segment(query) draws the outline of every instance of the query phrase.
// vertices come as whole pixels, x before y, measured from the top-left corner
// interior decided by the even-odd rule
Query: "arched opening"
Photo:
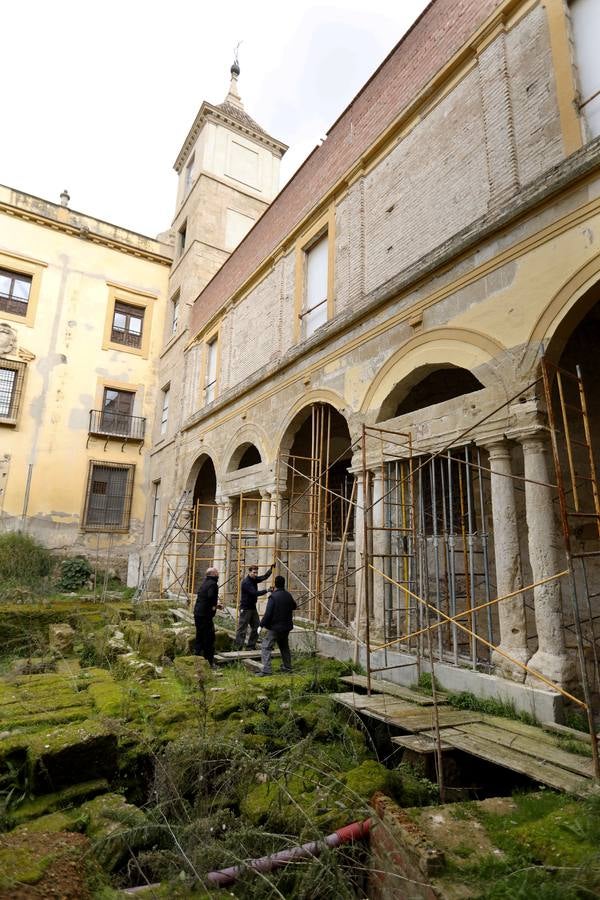
[[[257,446],[249,442],[245,442],[236,449],[231,458],[228,469],[229,473],[253,466],[262,463],[262,458]]]
[[[215,500],[217,479],[214,464],[210,458],[206,457],[200,466],[194,483],[188,567],[189,575],[188,583],[190,592],[195,592],[204,576],[206,569],[214,564],[218,567],[221,561],[215,558],[215,536],[217,513],[217,509]]]
[[[598,500],[598,465],[600,454],[600,376],[597,359],[600,342],[600,281],[587,290],[562,319],[548,345],[546,374],[550,381],[551,407],[548,411],[558,459],[557,481],[559,485],[560,507],[567,514],[562,521],[568,532],[571,559],[575,575],[572,582],[563,584],[562,622],[567,649],[576,647],[577,616],[585,644],[586,668],[592,694],[597,698],[600,691],[600,675],[597,662],[600,651],[600,526]],[[574,589],[576,602],[572,603],[568,595]],[[558,496],[555,502],[558,511]]]
[[[354,567],[354,475],[350,470],[352,458],[352,443],[346,419],[328,403],[317,403],[302,409],[290,424],[283,440],[280,461],[281,476],[285,472],[285,497],[281,517],[279,551],[291,588],[297,591],[304,606],[304,614],[323,622],[349,622],[354,612],[354,581],[348,574]]]
[[[466,394],[481,390],[484,386],[469,370],[452,364],[447,364],[433,369],[427,366],[416,369],[406,378],[396,385],[383,402],[377,421],[382,421],[418,411],[439,403],[446,402]]]

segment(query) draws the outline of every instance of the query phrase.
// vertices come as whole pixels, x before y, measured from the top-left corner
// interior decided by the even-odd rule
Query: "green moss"
[[[85,817],[82,816],[79,810],[75,809],[73,810],[53,812],[34,819],[26,824],[18,827],[14,833],[56,833],[66,831],[70,831],[81,832],[85,830],[86,822]]]
[[[537,721],[535,717],[525,712],[518,712],[512,703],[490,698],[480,698],[469,692],[461,692],[459,693],[449,693],[446,696],[450,705],[457,709],[479,711],[490,715],[503,717],[524,722],[525,724],[536,725]]]
[[[110,776],[117,768],[117,737],[114,727],[107,722],[88,719],[81,722],[70,724],[48,731],[44,730],[30,737],[28,752],[32,790],[37,793],[67,786],[77,780],[88,780],[93,776]]]
[[[15,826],[40,817],[52,812],[73,806],[96,795],[107,792],[109,787],[108,782],[104,779],[98,779],[77,784],[57,792],[49,793],[35,799],[27,801],[11,812],[11,818]]]
[[[91,842],[93,851],[103,868],[110,872],[114,871],[129,853],[130,849],[134,851],[144,846],[155,837],[155,833],[143,812],[125,800],[121,794],[108,793],[80,805],[79,813],[87,823],[85,831]]]
[[[177,656],[174,661],[174,671],[183,683],[191,687],[196,687],[208,678],[210,672],[210,668],[208,662],[204,658],[196,656]]]
[[[172,659],[175,655],[175,633],[152,622],[140,621],[131,621],[124,623],[123,628],[126,640],[135,651],[143,658],[159,664],[166,655]]]
[[[122,684],[107,680],[105,681],[100,681],[90,684],[87,692],[93,702],[94,706],[102,715],[109,716],[118,716],[122,713],[124,702],[124,689]]]
[[[41,880],[47,868],[50,861],[49,857],[39,856],[33,851],[25,847],[16,847],[12,846],[4,847],[0,845],[0,888],[7,890],[22,884],[35,884]]]
[[[373,760],[365,760],[361,765],[344,774],[342,777],[349,791],[356,796],[366,800],[370,799],[376,791],[386,791],[390,783],[391,775],[389,770],[380,763]]]

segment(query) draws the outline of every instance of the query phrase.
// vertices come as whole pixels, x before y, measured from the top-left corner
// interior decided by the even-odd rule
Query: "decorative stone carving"
[[[10,354],[15,352],[17,345],[17,335],[14,329],[6,322],[0,322],[0,356]]]
[[[30,351],[22,347],[19,347],[17,354],[20,360],[28,363],[33,361],[36,357],[36,355]]]

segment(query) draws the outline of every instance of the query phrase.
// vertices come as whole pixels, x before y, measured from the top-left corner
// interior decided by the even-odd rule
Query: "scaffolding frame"
[[[600,497],[586,396],[580,368],[574,375],[543,359],[541,377],[493,412],[490,417],[542,380],[547,412],[556,482],[543,485],[557,491],[567,568],[503,596],[491,598],[491,580],[485,577],[485,601],[474,604],[473,567],[465,568],[465,601],[463,609],[449,608],[445,612],[439,591],[441,583],[437,542],[439,536],[433,528],[435,598],[430,598],[429,547],[424,539],[423,474],[433,461],[440,458],[457,459],[450,455],[464,448],[463,441],[472,426],[451,445],[415,460],[409,436],[363,425],[361,446],[364,500],[362,509],[365,614],[364,629],[366,649],[367,689],[371,693],[371,675],[397,667],[387,664],[373,668],[372,653],[393,647],[407,650],[416,640],[415,664],[418,673],[425,658],[431,672],[435,695],[435,664],[445,662],[442,636],[444,627],[463,634],[470,644],[473,668],[480,668],[476,647],[481,644],[490,654],[497,653],[583,710],[588,720],[595,777],[600,777],[597,730],[592,695],[592,680],[599,695],[600,687],[596,626],[591,604],[591,596],[587,568],[591,560],[600,559],[600,548],[590,551],[573,551],[573,521],[592,521],[600,542]],[[515,659],[503,650],[494,639],[491,614],[499,603],[523,595],[540,585],[569,577],[572,625],[575,635],[583,699],[564,689],[530,666]],[[373,524],[374,509],[398,490],[398,482],[390,486],[385,482],[381,497],[373,498],[370,474],[374,469],[367,445],[374,435],[380,440],[380,467],[399,460],[407,469],[400,479],[413,502],[410,514],[417,527],[412,529],[416,562],[414,566],[416,588],[410,589],[408,580],[394,578],[373,563],[379,554],[373,550],[373,535],[387,527]],[[373,641],[371,633],[371,603],[374,575],[404,595],[406,607],[411,609],[405,632],[392,638],[385,634],[386,619],[384,615],[384,641]],[[472,469],[478,473],[479,503],[483,514],[484,504],[481,476],[485,471],[491,476],[492,470],[482,465],[479,452],[475,463],[466,452],[459,468],[460,508],[460,519],[468,523],[467,540],[462,526],[463,547],[467,549],[469,564],[473,560],[472,519],[474,494],[471,488],[464,493],[461,483],[469,480]],[[439,731],[436,724],[434,730],[440,787],[443,791]],[[433,522],[437,521],[435,482],[430,474],[431,513]],[[489,633],[487,638],[478,632],[478,615],[484,611]],[[580,482],[584,482],[591,488],[592,508],[585,504]],[[567,399],[565,385],[568,381],[575,386],[577,404]],[[590,679],[586,657],[586,647],[591,648],[594,678]],[[583,455],[587,468],[584,474],[578,466],[575,449]],[[486,533],[482,551],[489,567],[489,552]],[[402,440],[392,451],[389,433]],[[574,415],[584,438],[575,437]],[[531,479],[512,474],[507,476],[522,483]],[[586,639],[581,624],[589,624],[590,632]],[[416,613],[417,627],[412,629],[412,612]],[[434,717],[437,722],[437,703],[434,695]],[[553,393],[553,384],[557,386],[558,404]],[[582,608],[587,609],[587,619],[582,619]],[[431,641],[435,631],[437,651]]]

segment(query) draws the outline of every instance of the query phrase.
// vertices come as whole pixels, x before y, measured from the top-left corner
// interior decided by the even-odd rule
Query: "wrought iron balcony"
[[[130,441],[135,442],[143,442],[145,437],[146,417],[126,415],[120,413],[103,410],[90,410],[89,435],[105,437],[107,440],[114,437],[123,441],[123,443]]]

